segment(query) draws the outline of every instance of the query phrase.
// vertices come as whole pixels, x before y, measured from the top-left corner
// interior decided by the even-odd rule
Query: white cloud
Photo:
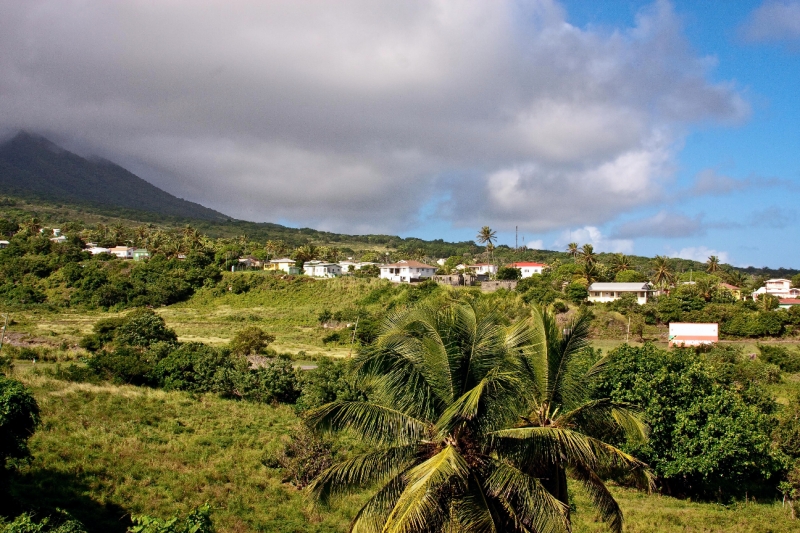
[[[796,44],[800,43],[800,0],[786,0],[780,1],[768,0],[752,12],[741,30],[745,39],[754,42],[783,42]]]
[[[707,261],[708,257],[713,255],[718,257],[721,263],[729,263],[729,256],[728,252],[711,249],[705,246],[700,246],[696,247],[686,247],[677,252],[672,251],[667,254],[672,257],[687,259],[703,262]]]
[[[603,252],[624,253],[629,254],[633,252],[633,241],[626,239],[607,239],[597,227],[587,226],[576,230],[565,230],[555,242],[555,246],[561,249],[571,242],[576,242],[580,245],[587,244],[591,244],[594,248],[596,252]]]
[[[702,214],[691,217],[681,214],[662,210],[658,213],[648,218],[627,222],[619,226],[614,235],[621,238],[656,237],[670,238],[690,236],[704,233],[705,229]]]
[[[544,245],[543,240],[539,239],[540,240],[536,240],[528,242],[526,246],[529,249],[540,250],[544,249]]]
[[[446,197],[436,215],[459,225],[535,231],[598,224],[656,199],[672,175],[675,153],[689,124],[708,120],[727,123],[745,118],[749,108],[731,84],[709,81],[713,62],[691,50],[670,4],[661,0],[639,14],[633,27],[607,30],[571,26],[562,7],[553,0],[450,2],[402,2],[373,0],[237,2],[234,10],[226,2],[68,1],[0,2],[0,94],[0,129],[27,128],[134,168],[168,191],[238,216],[258,220],[282,220],[340,231],[398,231],[418,225],[420,208]]]

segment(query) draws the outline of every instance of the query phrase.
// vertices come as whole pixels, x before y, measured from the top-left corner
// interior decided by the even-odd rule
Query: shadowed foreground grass
[[[275,407],[224,400],[208,395],[198,397],[131,386],[101,386],[67,383],[25,373],[20,376],[33,390],[42,410],[43,425],[30,442],[35,459],[12,480],[11,490],[25,507],[64,508],[97,532],[125,532],[128,513],[144,513],[164,517],[184,512],[207,501],[213,507],[213,516],[219,532],[344,532],[364,495],[347,497],[333,508],[315,511],[301,492],[282,482],[281,472],[264,466],[265,457],[289,435],[298,419],[290,407]],[[627,532],[797,532],[800,522],[792,522],[780,504],[743,504],[728,506],[695,503],[611,487],[625,512]],[[576,491],[575,531],[583,533],[606,531],[582,493]]]

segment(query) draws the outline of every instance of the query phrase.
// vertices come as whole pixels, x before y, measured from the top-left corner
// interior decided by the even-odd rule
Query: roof
[[[420,268],[435,269],[437,268],[414,260],[401,260],[396,263],[384,265],[382,265],[382,268],[401,268],[405,267],[416,268]]]
[[[489,266],[493,266],[492,264],[488,263],[474,263],[476,264],[467,265],[468,267],[472,267]]]
[[[791,283],[791,280],[783,278],[776,278],[774,279],[769,279],[765,282],[767,283],[776,282],[787,282]]]
[[[800,305],[800,299],[794,298],[786,298],[784,299],[779,299],[779,304],[782,305]]]
[[[270,260],[270,263],[286,263],[288,262],[293,263],[297,262],[295,260],[288,258],[282,258],[280,259]]]
[[[632,292],[637,291],[643,291],[652,290],[648,282],[631,282],[627,283],[617,282],[604,282],[596,283],[598,282],[591,284],[588,288],[589,291],[619,291],[623,292],[628,291]]]
[[[544,267],[548,265],[536,262],[516,262],[506,265],[508,267]]]
[[[729,290],[735,291],[736,290],[740,290],[740,288],[736,286],[726,283],[720,283],[719,286],[725,288]]]

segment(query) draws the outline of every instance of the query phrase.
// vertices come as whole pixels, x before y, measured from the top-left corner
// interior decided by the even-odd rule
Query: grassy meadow
[[[43,365],[17,360],[13,374],[30,386],[42,410],[42,425],[29,442],[35,459],[12,478],[11,491],[24,508],[63,508],[87,525],[91,532],[125,532],[128,514],[144,513],[162,517],[183,514],[207,501],[210,505],[219,532],[344,532],[366,494],[352,495],[325,509],[314,508],[303,492],[284,482],[281,470],[269,467],[268,457],[283,445],[300,422],[291,406],[272,406],[140,387],[70,383],[45,377],[35,370]],[[323,356],[346,357],[350,346],[322,342],[330,331],[319,324],[318,316],[323,310],[342,311],[358,307],[374,312],[415,300],[412,287],[396,287],[379,280],[341,279],[292,283],[240,293],[201,290],[188,301],[156,310],[184,341],[199,341],[216,345],[227,343],[240,328],[255,324],[278,337],[272,348],[293,354],[298,361]],[[626,515],[626,532],[791,532],[800,528],[778,501],[726,505],[693,502],[616,487],[611,487]],[[98,320],[115,314],[101,312],[53,311],[41,308],[13,313],[9,331],[13,339],[52,345],[61,360],[73,358],[79,353],[73,348]],[[575,488],[575,532],[607,531],[581,491]],[[788,375],[770,390],[781,403],[800,391],[800,374]],[[518,295],[494,296],[498,306],[519,307]],[[598,338],[593,345],[607,352],[624,341]],[[748,353],[758,351],[754,342],[740,343]]]

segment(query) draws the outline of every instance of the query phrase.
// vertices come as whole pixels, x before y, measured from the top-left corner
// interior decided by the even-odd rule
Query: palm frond
[[[569,469],[571,476],[581,482],[585,488],[592,502],[603,520],[614,533],[622,533],[623,523],[623,514],[618,504],[607,488],[602,480],[592,470],[584,468],[580,466],[575,466]]]
[[[361,508],[351,522],[350,533],[382,533],[386,520],[406,486],[406,475],[409,467],[384,484]]]
[[[468,483],[469,467],[464,459],[453,446],[446,446],[438,453],[426,461],[412,468],[407,475],[407,485],[386,521],[383,531],[387,533],[412,533],[428,529],[432,524],[448,522],[448,502],[442,498],[442,492],[446,489],[464,489]]]
[[[346,429],[354,431],[362,438],[372,443],[392,445],[408,445],[417,442],[426,434],[428,427],[424,421],[411,417],[400,411],[370,402],[352,401],[335,401],[309,412],[305,417],[310,426],[320,430],[336,432]]]
[[[494,464],[494,469],[487,481],[488,492],[493,496],[502,497],[514,510],[515,517],[529,529],[538,533],[557,533],[570,530],[569,509],[567,505],[557,499],[543,486],[539,480],[506,462],[499,461]]]
[[[317,476],[307,489],[309,493],[325,504],[333,495],[347,493],[398,474],[406,468],[415,457],[417,450],[415,444],[381,449],[358,455],[333,465]]]
[[[511,459],[517,464],[525,464],[536,465],[547,464],[554,465],[580,463],[592,468],[598,465],[594,447],[589,438],[581,434],[567,429],[552,427],[524,427],[501,430],[492,432],[488,435],[499,455]]]

